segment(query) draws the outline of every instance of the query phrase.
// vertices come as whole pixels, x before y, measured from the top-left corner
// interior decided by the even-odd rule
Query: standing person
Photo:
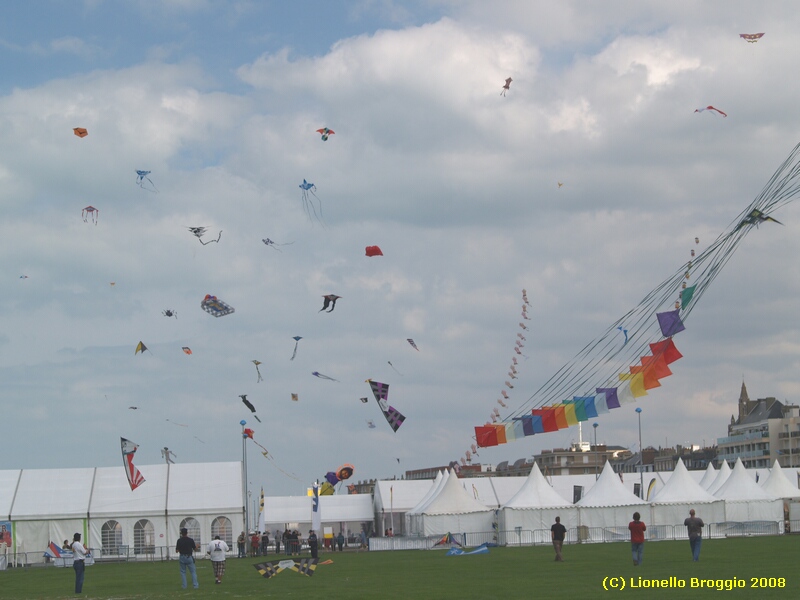
[[[684,520],[684,525],[687,527],[691,550],[692,550],[693,561],[698,562],[701,548],[702,536],[702,529],[704,526],[704,522],[695,516],[695,509],[689,510],[690,517]]]
[[[237,539],[238,558],[245,558],[246,556],[245,546],[246,542],[246,537],[244,531],[242,531]]]
[[[261,555],[266,556],[268,552],[269,538],[268,532],[264,531],[261,535]]]
[[[73,567],[75,574],[75,593],[78,594],[82,593],[82,588],[84,580],[85,566],[85,559],[89,552],[87,548],[81,543],[81,533],[75,533],[73,537],[72,550],[74,556]]]
[[[277,556],[280,553],[281,539],[281,534],[279,530],[275,530],[275,543],[276,550],[275,552]]]
[[[251,544],[251,556],[256,557],[259,553],[260,541],[260,537],[256,531],[252,532],[250,540]]]
[[[551,527],[551,538],[555,553],[555,561],[559,562],[563,562],[563,558],[561,552],[566,533],[566,528],[561,524],[559,515],[555,518],[555,522]]]
[[[310,530],[308,540],[309,547],[311,554],[312,559],[318,559],[318,539],[316,534],[314,530]]]
[[[637,512],[633,512],[633,521],[630,522],[628,527],[631,535],[631,547],[634,567],[641,564],[643,559],[643,549],[645,538],[644,533],[646,530],[646,524],[640,520],[640,514]]]
[[[284,548],[285,555],[288,556],[290,555],[290,533],[288,528],[283,531],[282,537]]]
[[[345,539],[343,534],[341,530],[338,535],[336,540],[338,547],[339,551],[341,552],[343,551],[343,547],[345,540]]]
[[[193,587],[196,589],[199,587],[193,553],[198,547],[194,540],[188,536],[188,532],[187,528],[180,528],[180,537],[177,541],[176,546],[176,550],[179,554],[179,563],[183,590],[187,587],[186,573],[187,567],[191,575]]]
[[[226,553],[230,550],[226,542],[221,540],[218,534],[213,541],[209,543],[208,550],[212,564],[214,575],[216,580],[216,584],[220,584],[225,572],[225,565]]]

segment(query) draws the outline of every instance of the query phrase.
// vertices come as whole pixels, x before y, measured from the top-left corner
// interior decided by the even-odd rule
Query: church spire
[[[743,419],[749,412],[750,406],[750,401],[744,380],[743,379],[740,395],[738,406],[739,410],[739,420]]]

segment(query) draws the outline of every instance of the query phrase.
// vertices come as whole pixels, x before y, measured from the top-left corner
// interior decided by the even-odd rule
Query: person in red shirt
[[[644,533],[646,530],[646,524],[640,520],[640,514],[636,511],[633,515],[633,521],[630,522],[628,527],[631,534],[631,543],[633,562],[634,566],[637,566],[641,564],[643,559],[643,550],[645,538]]]

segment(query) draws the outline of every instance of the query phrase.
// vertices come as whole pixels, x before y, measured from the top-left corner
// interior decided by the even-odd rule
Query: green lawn
[[[209,561],[197,560],[200,589],[181,590],[178,562],[103,564],[87,567],[83,597],[110,599],[233,598],[318,598],[326,600],[371,598],[382,599],[490,599],[565,598],[576,600],[603,594],[604,579],[626,584],[616,595],[650,599],[715,597],[720,591],[691,588],[692,578],[743,581],[745,587],[724,592],[724,597],[757,598],[800,598],[800,575],[797,564],[800,535],[703,541],[701,561],[692,563],[688,541],[645,543],[644,565],[633,567],[628,543],[569,545],[564,548],[565,563],[554,563],[551,547],[492,548],[487,555],[450,557],[442,550],[321,554],[321,560],[332,559],[334,564],[318,566],[313,578],[286,569],[271,579],[262,579],[252,565],[260,559],[228,559],[224,584],[215,586]],[[0,599],[73,598],[74,573],[71,569],[45,568],[10,569],[0,573]],[[636,584],[638,578],[683,581],[686,587],[666,589],[631,588],[631,577]],[[783,583],[784,587],[753,588],[753,581],[769,586]]]

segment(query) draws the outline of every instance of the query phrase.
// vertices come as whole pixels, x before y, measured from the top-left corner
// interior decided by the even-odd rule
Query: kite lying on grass
[[[288,569],[309,577],[313,575],[318,565],[318,559],[303,558],[296,562],[293,560],[288,559],[277,562],[266,562],[253,565],[261,576],[265,578],[270,578],[276,575],[282,571]]]

